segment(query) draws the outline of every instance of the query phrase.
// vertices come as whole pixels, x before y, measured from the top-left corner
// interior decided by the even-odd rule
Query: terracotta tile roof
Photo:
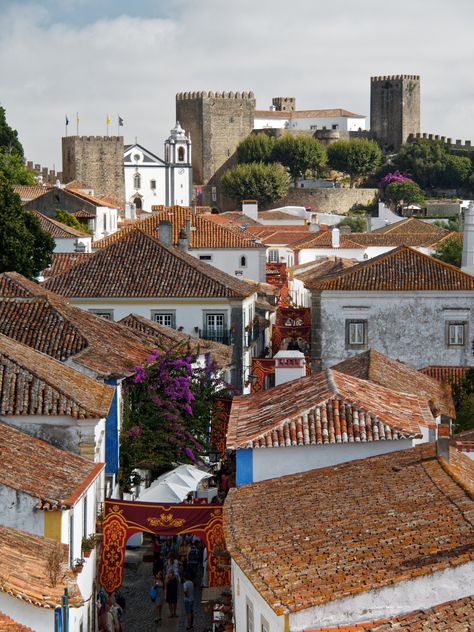
[[[45,503],[49,503],[49,509],[65,509],[73,506],[84,491],[99,474],[103,468],[104,464],[94,462],[65,450],[60,449],[46,442],[36,438],[0,421],[0,451],[2,467],[0,469],[0,484],[25,493],[39,501],[38,507],[46,508]]]
[[[469,291],[474,290],[474,277],[449,264],[442,262],[408,247],[402,246],[388,252],[356,265],[349,269],[321,279],[314,287],[321,290],[372,291],[414,291],[433,290],[446,291],[465,290]]]
[[[358,261],[354,259],[335,257],[325,257],[315,261],[295,266],[291,269],[293,273],[293,277],[302,281],[307,288],[311,288],[315,282],[316,282],[321,278],[349,268],[357,264]],[[299,268],[301,271],[297,272]]]
[[[80,190],[93,191],[93,187],[90,186],[82,181],[78,180],[72,180],[64,185],[64,188],[68,190],[70,189],[75,190]]]
[[[207,340],[191,336],[172,328],[164,326],[136,314],[130,314],[117,322],[134,330],[147,335],[157,344],[161,347],[169,348],[170,345],[189,345],[192,352],[201,354],[210,353],[212,361],[216,362],[219,367],[224,367],[230,365],[232,361],[232,350],[230,346]]]
[[[456,384],[460,384],[466,373],[466,372],[474,367],[462,366],[438,366],[432,365],[418,370],[423,374],[426,375],[440,382],[451,385]]]
[[[93,195],[90,195],[76,188],[67,188],[68,193],[85,201],[89,202],[97,207],[107,207],[117,209],[117,204],[115,201],[111,201],[111,198],[104,198]]]
[[[249,225],[261,226],[260,222],[257,221],[249,217],[241,212],[235,211],[231,211],[223,213],[215,214],[209,213],[203,214],[203,217],[208,220],[218,224],[227,225],[231,224],[236,226],[243,225]]]
[[[456,600],[439,604],[426,610],[418,610],[411,613],[384,620],[350,625],[344,625],[328,628],[308,629],[304,632],[424,632],[472,632],[474,617],[474,595]]]
[[[90,370],[102,377],[125,377],[134,373],[133,367],[143,362],[149,355],[151,347],[143,343],[142,339],[128,328],[76,307],[70,305],[61,297],[45,290],[43,286],[28,280],[16,272],[0,274],[0,332],[62,362],[69,360]]]
[[[309,224],[299,225],[287,225],[277,224],[273,225],[251,224],[246,229],[247,232],[253,234],[257,236],[268,233],[269,235],[273,232],[280,232],[282,231],[286,233],[297,232],[304,232],[308,237],[309,229]]]
[[[47,185],[13,185],[13,191],[19,195],[22,202],[29,202],[37,198],[42,195],[46,192],[52,189],[52,187]]]
[[[433,427],[434,419],[427,405],[418,397],[393,390],[330,369],[250,395],[233,398],[227,437],[227,447],[233,449],[244,447],[282,447],[296,445],[312,445],[365,442],[392,439],[421,437],[421,426]]]
[[[61,604],[61,597],[64,592],[64,588],[68,587],[70,607],[75,607],[82,603],[82,596],[72,571],[68,565],[68,546],[64,544],[58,544],[56,541],[0,525],[0,591],[39,607],[52,608]],[[49,568],[51,555],[58,549],[62,555],[62,560],[56,585],[52,585]]]
[[[361,246],[366,247],[394,247],[401,246],[434,248],[441,242],[454,236],[450,233],[444,234],[429,233],[425,232],[400,234],[396,233],[385,233],[381,234],[368,232],[370,233],[352,233],[350,238]],[[439,229],[442,231],[445,229]]]
[[[351,357],[333,366],[332,369],[361,379],[367,380],[393,390],[423,397],[429,404],[431,409],[436,416],[440,413],[452,418],[456,416],[451,390],[447,385],[441,384],[436,380],[416,370],[373,349],[371,349]]]
[[[255,110],[255,118],[281,118],[288,119],[313,118],[332,118],[336,117],[359,118],[363,119],[367,118],[363,115],[356,114],[342,108],[334,108],[330,109],[305,110],[299,111],[283,111],[261,110]]]
[[[36,216],[39,221],[41,228],[50,234],[54,238],[62,238],[85,237],[91,237],[86,232],[81,231],[48,217],[37,211],[33,210],[32,213]]]
[[[307,237],[308,233],[304,230],[298,231],[287,231],[284,227],[276,231],[265,231],[258,235],[258,237],[263,244],[268,246],[277,245],[290,245],[298,242]]]
[[[92,256],[92,253],[53,253],[50,266],[43,271],[43,277],[47,278],[68,270],[76,264],[89,257]]]
[[[416,218],[406,218],[399,221],[382,227],[373,231],[372,234],[393,234],[391,235],[400,234],[398,235],[407,234],[419,234],[423,233],[431,235],[445,235],[449,233],[449,230],[421,220]]]
[[[210,297],[243,298],[251,295],[254,290],[247,284],[175,248],[168,248],[156,239],[137,229],[133,229],[121,239],[107,247],[99,250],[91,257],[76,265],[71,269],[45,281],[44,286],[67,297],[123,297],[132,298],[139,297]]]
[[[93,243],[94,249],[103,248],[116,242],[134,229],[138,228],[148,235],[157,238],[159,222],[165,220],[172,222],[172,243],[177,247],[180,229],[184,227],[188,218],[191,226],[189,245],[189,249],[206,249],[229,248],[248,249],[263,248],[262,244],[257,244],[244,234],[229,230],[225,227],[208,220],[206,215],[197,214],[185,207],[173,206],[159,212],[155,212],[143,219],[138,221],[132,225],[124,227],[119,231]]]
[[[311,233],[295,244],[293,244],[293,249],[297,251],[302,249],[317,248],[333,248],[332,243],[332,231],[321,231],[316,233]],[[339,248],[359,249],[359,250],[364,248],[357,242],[357,234],[351,234],[350,238],[345,235],[340,235],[340,243]]]
[[[0,610],[0,632],[34,632],[34,630],[15,621],[2,612]]]
[[[0,333],[0,414],[11,416],[27,415],[40,416],[68,416],[79,419],[96,418],[105,418],[108,414],[114,393],[113,388],[97,381],[70,367],[11,338]]]
[[[77,218],[89,219],[93,219],[96,217],[96,213],[90,210],[82,209],[73,213],[72,214]]]
[[[473,500],[436,457],[434,444],[423,444],[413,448],[243,486],[231,490],[224,505],[224,523],[227,547],[233,558],[255,587],[277,614],[294,612],[439,571],[474,560],[474,528],[472,524]]]

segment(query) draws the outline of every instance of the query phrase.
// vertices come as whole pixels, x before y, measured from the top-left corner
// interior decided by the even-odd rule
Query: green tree
[[[6,112],[4,108],[0,106],[0,148],[5,148],[8,154],[14,153],[23,158],[23,148],[18,138],[18,133],[9,126],[6,120]]]
[[[404,182],[393,182],[386,187],[384,195],[385,200],[397,211],[400,211],[403,206],[414,204],[420,205],[424,203],[424,196],[422,191],[416,182],[408,181]]]
[[[6,148],[0,146],[0,172],[3,173],[11,184],[24,185],[31,185],[35,183],[34,174],[28,170],[24,163],[23,159],[20,154],[14,152],[10,153]]]
[[[474,393],[469,393],[463,397],[457,410],[456,421],[456,428],[458,432],[469,430],[474,428]]]
[[[50,235],[42,230],[36,217],[24,210],[19,197],[13,190],[5,175],[0,172],[0,272],[15,271],[20,273],[29,278],[33,278],[39,275],[42,270],[49,265],[54,247],[54,241]]]
[[[248,164],[241,164],[227,170],[221,179],[221,183],[224,193],[230,197],[237,200],[248,199],[255,199],[261,204],[274,201],[283,197],[288,193],[289,187],[289,178],[282,166],[277,164],[273,163],[267,165],[262,163],[250,163]]]
[[[88,234],[94,234],[88,227],[83,224],[73,215],[66,210],[56,209],[55,219],[60,222],[66,225]]]
[[[376,142],[368,139],[354,139],[352,140],[342,140],[332,143],[328,148],[328,161],[331,168],[349,175],[350,179],[350,188],[354,186],[356,179],[363,176],[367,176],[371,173],[381,164],[382,158],[382,153]]]
[[[350,226],[352,233],[361,233],[367,231],[367,222],[365,218],[361,216],[348,216],[341,221],[337,226],[339,227],[344,226]]]
[[[437,247],[433,254],[434,257],[446,263],[448,263],[460,268],[462,260],[463,241],[461,237],[456,236],[445,240]]]
[[[444,182],[446,186],[456,188],[464,186],[468,181],[473,169],[471,160],[467,157],[463,157],[449,154],[446,157],[446,161],[444,173]]]
[[[275,138],[263,132],[252,134],[239,143],[236,152],[237,161],[239,164],[244,163],[256,163],[260,162],[267,163],[271,162],[271,156],[275,141]]]
[[[272,160],[281,164],[286,167],[295,184],[298,178],[302,177],[309,171],[315,173],[325,165],[327,160],[326,152],[322,144],[314,138],[309,136],[294,136],[290,134],[286,134],[275,141],[272,153]]]

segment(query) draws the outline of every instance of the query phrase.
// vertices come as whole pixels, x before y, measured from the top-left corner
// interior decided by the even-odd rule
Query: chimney
[[[189,244],[191,228],[191,222],[190,217],[187,217],[185,221],[185,230],[188,241],[188,246]]]
[[[256,221],[258,221],[258,204],[256,200],[242,200],[242,213],[247,216]]]
[[[450,428],[449,424],[438,424],[437,431],[438,429],[438,436],[436,444],[438,458],[443,458],[448,464],[450,460],[450,446],[449,448],[450,440]]]
[[[464,221],[464,228],[463,245],[461,271],[474,275],[474,202],[470,201],[468,208],[465,212]]]
[[[275,356],[275,386],[306,376],[306,363],[304,355],[302,352],[294,350],[281,350]]]
[[[188,236],[184,227],[182,227],[179,232],[178,245],[179,250],[180,250],[185,253],[188,251]]]
[[[332,229],[331,235],[332,247],[335,248],[339,248],[340,246],[340,230],[336,227]]]
[[[158,228],[159,239],[162,244],[168,247],[172,247],[172,225],[171,221],[167,220],[160,220]]]
[[[315,233],[313,232],[319,232],[321,229],[319,223],[316,221],[310,221],[309,226],[309,232]]]

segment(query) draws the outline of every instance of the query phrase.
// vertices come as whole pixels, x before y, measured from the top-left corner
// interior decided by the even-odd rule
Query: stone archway
[[[200,505],[156,503],[146,503],[137,501],[105,500],[105,517],[103,523],[103,535],[100,570],[100,582],[107,592],[111,593],[122,585],[126,543],[131,535],[138,532],[145,532],[157,535],[170,536],[181,534],[194,534],[202,539],[208,551],[208,576],[209,586],[230,586],[230,569],[219,567],[216,553],[225,551],[225,544],[222,520],[222,505]]]

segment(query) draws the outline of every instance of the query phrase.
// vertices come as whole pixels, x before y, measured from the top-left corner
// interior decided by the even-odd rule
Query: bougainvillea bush
[[[218,397],[229,396],[230,392],[215,365],[211,363],[204,368],[195,368],[196,356],[181,346],[170,350],[156,349],[142,366],[137,366],[133,377],[129,378],[124,387],[124,418],[120,449],[121,471],[120,478],[122,487],[125,491],[130,487],[133,468],[145,467],[158,474],[171,468],[173,463],[193,463],[207,451],[210,421],[213,408]]]
[[[399,171],[395,171],[387,174],[380,180],[379,187],[383,193],[387,187],[393,182],[404,182],[413,181],[409,177],[403,174]]]

